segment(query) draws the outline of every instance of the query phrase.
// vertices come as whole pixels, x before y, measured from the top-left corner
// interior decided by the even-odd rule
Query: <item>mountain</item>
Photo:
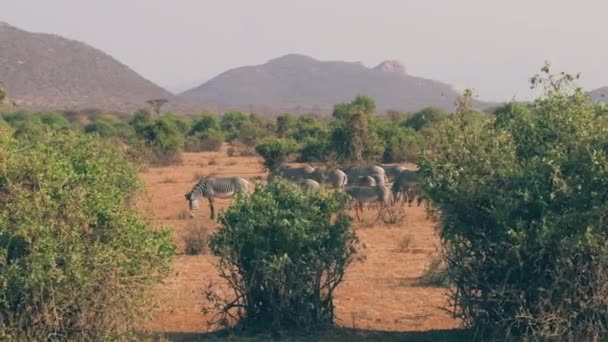
[[[379,110],[389,110],[413,111],[428,106],[435,106],[449,110],[453,109],[455,99],[459,95],[450,85],[436,81],[413,76],[406,73],[405,67],[397,61],[386,61],[374,68],[369,68],[358,62],[320,61],[304,55],[290,54],[269,61],[262,65],[241,67],[227,71],[199,86],[182,93],[182,96],[206,106],[235,109],[250,109],[263,110],[267,108],[295,111],[314,111],[329,112],[336,103],[350,101],[358,94],[366,94],[375,98]]]
[[[588,93],[593,101],[596,102],[608,102],[608,87],[602,87],[597,89],[593,90]]]
[[[196,107],[191,103],[174,95],[144,78],[128,67],[103,52],[84,43],[64,38],[56,35],[28,32],[0,22],[0,80],[13,100],[21,107],[36,109],[74,109],[95,108],[112,111],[131,112],[146,105],[145,101],[157,98],[169,99],[168,105],[164,109],[179,111],[190,110]]]

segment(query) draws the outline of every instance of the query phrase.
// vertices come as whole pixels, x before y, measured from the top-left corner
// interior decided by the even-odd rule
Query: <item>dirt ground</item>
[[[346,340],[382,340],[411,340],[430,341],[453,340],[452,335],[444,335],[442,331],[450,332],[459,327],[459,323],[443,310],[447,305],[446,289],[419,286],[417,281],[437,252],[438,240],[422,207],[404,207],[405,218],[402,223],[396,224],[373,223],[376,212],[367,211],[364,222],[355,225],[362,247],[358,260],[351,265],[346,274],[345,279],[338,289],[335,299],[337,322],[342,329],[334,334],[347,336]],[[184,249],[184,234],[188,226],[196,225],[206,227],[211,233],[217,226],[209,217],[209,209],[206,201],[201,201],[199,215],[193,219],[189,217],[184,196],[202,175],[213,174],[225,176],[240,176],[247,179],[265,175],[258,157],[229,157],[224,150],[217,152],[185,153],[183,165],[151,168],[141,174],[147,186],[147,200],[141,206],[158,224],[172,228],[181,253]],[[204,336],[218,338],[214,334],[206,335],[210,330],[206,323],[208,319],[201,311],[206,304],[202,291],[210,282],[218,286],[222,285],[214,265],[214,257],[208,254],[189,256],[182,253],[175,259],[173,272],[155,292],[158,300],[158,306],[153,313],[154,318],[147,328],[151,331],[177,340],[196,340]],[[223,208],[229,206],[230,200],[218,200],[216,207]],[[326,340],[342,339],[333,335]]]

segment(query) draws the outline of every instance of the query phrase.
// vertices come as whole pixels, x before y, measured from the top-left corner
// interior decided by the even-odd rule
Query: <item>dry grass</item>
[[[188,255],[197,255],[206,253],[209,233],[207,228],[197,223],[193,223],[188,224],[185,230],[184,237],[185,248],[184,252]]]
[[[351,315],[355,313],[357,331],[343,336],[322,335],[319,340],[330,341],[371,340],[380,341],[388,340],[411,341],[410,336],[425,336],[419,341],[436,341],[430,331],[456,328],[461,324],[440,308],[448,305],[445,287],[421,287],[415,283],[427,270],[439,244],[432,222],[428,220],[423,207],[404,208],[407,215],[407,224],[384,224],[381,219],[374,225],[377,211],[364,210],[367,224],[353,221],[360,243],[360,249],[346,273],[344,282],[336,289],[335,298],[337,325],[352,328]],[[179,220],[175,218],[186,208],[183,194],[192,188],[191,175],[201,176],[215,173],[219,176],[238,176],[247,179],[266,177],[259,157],[227,157],[225,149],[217,152],[185,153],[183,165],[158,168],[141,175],[148,187],[149,198],[142,199],[142,206],[151,207],[156,224],[171,227],[181,251],[185,251],[185,238],[188,227],[194,222],[207,228],[210,235],[217,226],[217,220],[210,220],[208,206],[203,202],[196,218]],[[218,275],[216,267],[217,259],[207,251],[202,254],[191,256],[179,255],[173,263],[174,271],[155,291],[154,296],[164,302],[153,313],[154,319],[144,327],[149,331],[170,334],[171,339],[187,341],[213,339],[215,335],[204,335],[208,328],[205,323],[212,317],[200,310],[210,305],[201,292],[210,282],[219,287],[226,285]],[[399,243],[407,234],[415,237],[408,250],[403,252],[398,250]],[[216,214],[230,205],[231,200],[218,199],[216,203]],[[218,167],[207,166],[207,161],[214,157],[225,170],[221,172]],[[170,177],[176,179],[176,183],[158,186],[158,181]],[[386,335],[368,334],[364,331],[391,331]],[[309,336],[299,339],[303,341],[317,340]],[[232,159],[237,162],[231,167],[225,166]],[[413,331],[428,331],[428,333],[413,333]],[[399,285],[402,279],[408,280],[403,285]],[[357,337],[360,331],[366,338]],[[452,341],[439,337],[438,341]],[[252,341],[265,340],[252,337]],[[217,341],[226,341],[217,336]]]
[[[205,174],[204,174],[200,172],[196,172],[196,174],[195,172],[192,180],[197,182],[204,177],[205,177]]]
[[[190,217],[190,212],[189,214],[188,210],[182,210],[182,211],[178,213],[177,218],[179,220],[184,220]]]
[[[424,274],[418,279],[417,285],[421,286],[436,287],[444,287],[448,286],[448,280],[445,265],[442,258],[439,256],[434,256],[430,261],[425,270]]]
[[[399,242],[398,245],[398,251],[403,253],[408,251],[413,244],[414,237],[410,234],[406,234],[408,235],[403,236]]]

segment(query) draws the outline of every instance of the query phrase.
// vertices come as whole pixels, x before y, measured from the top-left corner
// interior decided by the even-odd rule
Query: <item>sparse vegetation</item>
[[[343,279],[344,272],[356,250],[357,239],[350,227],[350,218],[341,212],[344,199],[341,195],[328,192],[303,192],[297,185],[281,180],[266,185],[258,184],[252,194],[239,196],[220,218],[220,229],[211,236],[210,244],[212,252],[218,257],[220,274],[230,285],[236,297],[220,298],[212,291],[207,292],[208,298],[216,302],[219,313],[218,323],[235,323],[244,328],[256,330],[270,330],[276,332],[292,330],[309,330],[332,326],[334,317],[333,292]]]
[[[0,319],[0,340],[113,340],[133,338],[134,328],[147,313],[145,309],[150,287],[167,274],[174,250],[169,231],[150,229],[150,223],[135,210],[134,201],[141,185],[133,167],[118,148],[93,137],[85,137],[74,133],[64,132],[60,134],[43,133],[35,139],[19,139],[0,133],[0,229]]]
[[[185,249],[185,255],[197,255],[205,253],[207,248],[209,235],[208,230],[204,227],[199,224],[195,223],[189,223],[186,228],[184,237]]]
[[[432,202],[441,212],[440,230],[455,314],[480,336],[509,336],[518,340],[606,340],[608,325],[605,317],[608,298],[605,285],[608,278],[608,261],[605,218],[608,207],[607,192],[602,190],[608,188],[608,134],[608,127],[586,95],[571,83],[576,78],[567,74],[551,75],[547,65],[540,75],[532,78],[532,85],[545,87],[545,94],[534,101],[529,110],[513,104],[502,108],[497,119],[471,112],[465,95],[456,116],[443,120],[427,145],[428,150],[420,164],[423,176],[423,189]]]

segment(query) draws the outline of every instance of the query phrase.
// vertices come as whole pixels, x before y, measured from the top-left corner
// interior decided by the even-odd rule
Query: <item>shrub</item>
[[[203,254],[207,248],[208,242],[208,230],[200,225],[191,223],[186,227],[186,231],[184,236],[185,250],[185,255],[196,255]]]
[[[419,131],[426,127],[430,125],[441,121],[447,117],[445,112],[441,109],[432,107],[427,107],[411,115],[404,123],[405,126],[413,129]]]
[[[54,130],[68,129],[72,126],[69,120],[63,115],[59,113],[52,112],[39,113],[41,123],[45,125]]]
[[[244,113],[238,112],[230,112],[223,115],[220,120],[220,127],[222,131],[226,134],[227,141],[231,142],[237,138],[238,138],[242,125],[247,121],[248,121],[248,117]]]
[[[197,133],[203,132],[207,132],[211,130],[218,130],[220,129],[218,116],[211,114],[206,113],[194,119],[191,129],[190,134],[193,135]]]
[[[297,144],[293,140],[272,137],[262,140],[255,148],[256,152],[264,158],[264,166],[270,170],[274,169],[286,161],[288,156],[297,151]]]
[[[274,331],[310,329],[331,326],[334,317],[333,292],[342,280],[346,268],[355,250],[357,239],[350,226],[350,219],[342,210],[344,203],[344,194],[323,191],[315,192],[304,192],[296,185],[283,180],[278,180],[267,185],[258,184],[252,194],[238,196],[228,210],[220,216],[220,229],[211,236],[210,244],[211,250],[219,259],[219,269],[223,278],[227,280],[237,296],[220,303],[221,314],[220,319],[225,319],[229,316],[235,317],[241,327],[253,329],[270,329]]]
[[[313,138],[309,138],[303,142],[299,151],[299,156],[298,161],[303,162],[319,162],[326,161],[331,150],[328,141],[324,140],[318,140]]]
[[[186,142],[185,146],[185,150],[189,152],[210,151],[218,151],[222,146],[225,140],[225,138],[222,132],[217,130],[211,130],[207,131],[201,132],[189,137]]]
[[[172,119],[167,116],[163,116],[146,125],[139,123],[136,130],[141,138],[145,141],[147,145],[151,150],[151,161],[153,164],[164,165],[175,163],[181,161],[181,150],[184,144],[184,137]]]
[[[174,249],[169,230],[151,230],[149,222],[137,213],[134,202],[141,184],[132,165],[128,163],[116,147],[93,138],[63,133],[42,135],[38,139],[25,141],[0,135],[0,208],[0,338],[4,340],[114,340],[127,338],[145,312],[143,308],[151,286],[165,275],[169,268]]]
[[[444,121],[420,164],[423,176],[422,186],[427,195],[442,213],[440,228],[455,314],[478,332],[531,340],[561,339],[568,340],[606,340],[608,328],[605,311],[608,304],[608,260],[606,214],[608,210],[608,126],[598,118],[587,96],[579,89],[571,90],[570,76],[553,77],[544,68],[545,76],[533,79],[548,85],[545,95],[534,102],[531,115],[515,115],[509,125],[497,125],[487,120],[466,121],[459,116]]]

